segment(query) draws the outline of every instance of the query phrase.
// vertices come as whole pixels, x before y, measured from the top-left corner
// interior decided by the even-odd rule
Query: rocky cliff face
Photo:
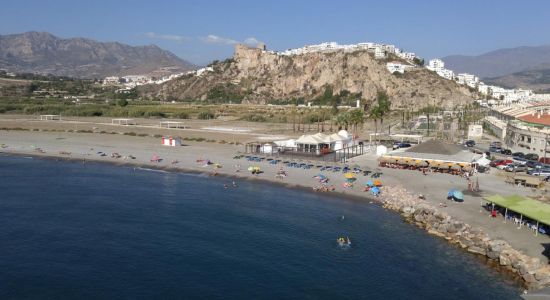
[[[201,76],[189,76],[176,79],[158,87],[147,87],[142,90],[146,95],[168,99],[194,99],[209,100],[221,95],[226,97],[253,103],[264,103],[268,101],[280,99],[303,98],[309,101],[322,94],[327,86],[331,86],[335,94],[347,89],[350,93],[361,93],[363,99],[369,101],[375,98],[378,91],[386,91],[390,97],[394,107],[412,108],[412,106],[439,105],[446,107],[451,107],[471,102],[473,96],[469,90],[451,81],[445,80],[424,68],[416,68],[401,75],[390,74],[386,67],[387,60],[375,60],[372,54],[366,51],[321,53],[313,53],[291,56],[282,56],[237,44],[233,59],[214,65],[214,71],[205,73]],[[391,58],[392,62],[398,58]]]
[[[45,32],[28,32],[22,34],[0,35],[0,68],[19,73],[38,73],[64,76],[90,78],[100,78],[112,75],[127,75],[146,74],[159,75],[184,71],[192,69],[193,65],[180,59],[173,54],[154,45],[132,47],[121,43],[103,43],[88,39],[80,38],[62,39]]]

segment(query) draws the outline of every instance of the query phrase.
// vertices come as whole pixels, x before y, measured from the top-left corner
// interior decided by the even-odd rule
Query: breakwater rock
[[[550,266],[541,263],[539,258],[534,258],[524,254],[520,251],[513,249],[509,243],[503,240],[493,239],[486,233],[459,220],[454,219],[446,213],[441,211],[417,195],[412,195],[404,188],[400,186],[383,187],[380,199],[385,208],[400,212],[406,220],[426,230],[430,234],[443,238],[465,250],[471,253],[483,256],[497,263],[503,268],[517,275],[529,289],[535,289],[550,286]]]

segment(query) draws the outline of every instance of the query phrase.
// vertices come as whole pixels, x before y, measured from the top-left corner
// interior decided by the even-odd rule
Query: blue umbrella
[[[455,195],[453,194],[457,191],[454,189],[452,189],[448,191],[447,198],[451,198]]]
[[[464,196],[462,192],[458,191],[454,191],[453,195],[453,199],[454,197],[455,201],[459,201],[460,202],[464,201]]]
[[[377,187],[373,187],[371,190],[371,191],[373,195],[377,195],[380,191],[381,190]]]
[[[346,181],[350,183],[352,183],[356,181],[358,179],[354,178],[347,178]]]
[[[374,185],[373,181],[369,180],[369,182],[368,180],[366,184],[368,185],[366,186],[373,186]]]
[[[321,180],[323,180],[327,178],[326,176],[322,174],[318,174],[316,177]]]

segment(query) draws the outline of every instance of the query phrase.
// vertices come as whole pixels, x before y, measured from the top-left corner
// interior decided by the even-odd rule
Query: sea
[[[256,181],[238,180],[233,188],[232,179],[115,165],[0,155],[0,299],[518,299],[522,289],[519,284],[471,255],[403,221],[400,216],[368,201],[284,187]],[[350,237],[351,247],[340,247],[336,241],[339,236]]]

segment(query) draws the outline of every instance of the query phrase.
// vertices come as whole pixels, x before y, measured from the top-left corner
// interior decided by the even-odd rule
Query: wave
[[[164,173],[172,173],[170,172],[165,170],[159,169],[154,169],[142,167],[138,167],[134,169],[145,171],[151,172]]]

